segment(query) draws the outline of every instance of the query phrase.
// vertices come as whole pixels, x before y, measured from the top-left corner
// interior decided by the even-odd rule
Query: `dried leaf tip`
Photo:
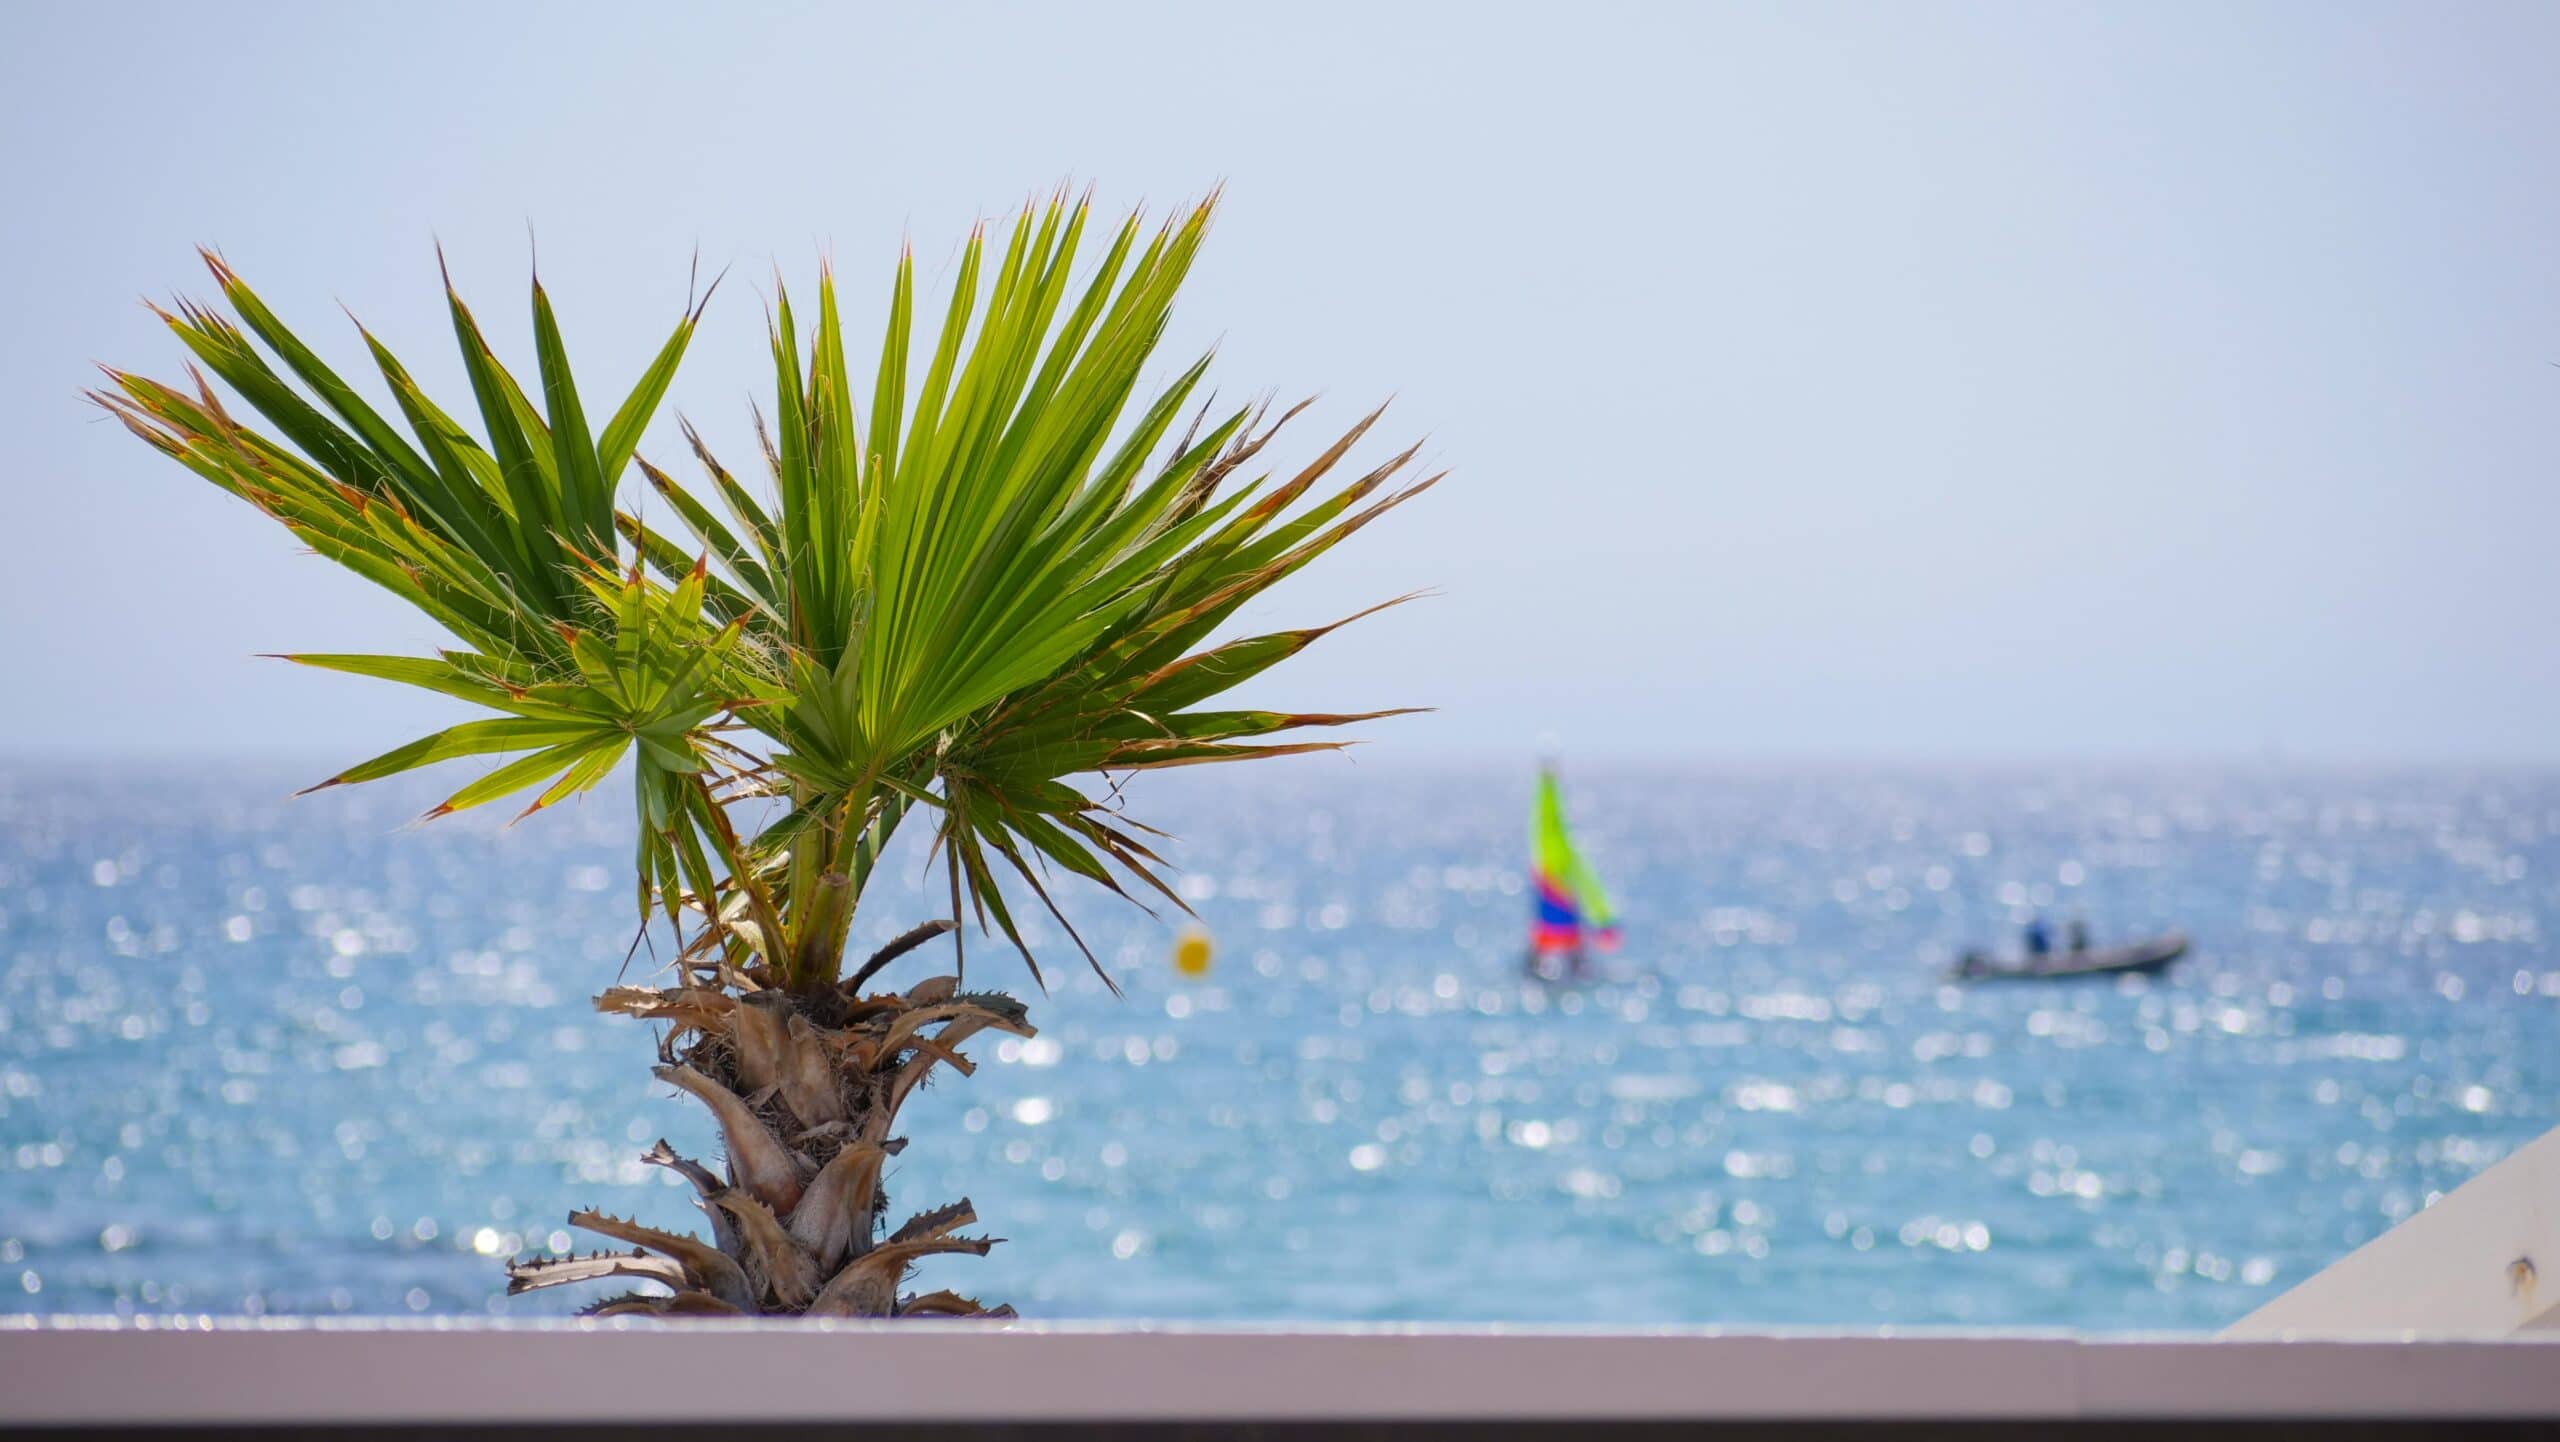
[[[698,302],[688,304],[690,313],[686,322],[688,328],[698,323],[729,272],[730,267],[724,266],[707,288],[702,291]],[[689,298],[693,284],[689,278]]]

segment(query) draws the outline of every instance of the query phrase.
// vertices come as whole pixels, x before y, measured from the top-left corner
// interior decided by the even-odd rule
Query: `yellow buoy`
[[[1213,956],[1213,948],[1210,936],[1203,928],[1195,926],[1184,929],[1175,941],[1172,960],[1175,970],[1181,975],[1194,978],[1203,977],[1209,972]]]

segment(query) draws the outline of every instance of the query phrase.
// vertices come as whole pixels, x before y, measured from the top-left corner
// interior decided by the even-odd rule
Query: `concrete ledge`
[[[2061,1335],[1826,1334],[1419,1327],[1274,1328],[1079,1324],[732,1324],[107,1320],[0,1318],[0,1428],[119,1425],[342,1426],[818,1423],[862,1420],[941,1424],[1479,1421],[1917,1420],[2250,1418],[2560,1419],[2560,1339],[2404,1340],[2083,1340]]]

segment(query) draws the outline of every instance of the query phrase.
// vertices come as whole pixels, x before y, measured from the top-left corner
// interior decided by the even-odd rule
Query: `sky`
[[[1,339],[1,627],[16,703],[0,709],[0,756],[380,750],[450,716],[433,697],[255,659],[258,653],[430,647],[435,631],[84,407],[93,361],[176,376],[181,351],[138,301],[210,291],[193,247],[217,245],[276,309],[358,369],[343,303],[399,350],[429,389],[464,396],[435,278],[435,242],[504,352],[532,369],[524,296],[533,247],[590,391],[626,386],[685,303],[691,260],[731,270],[644,452],[672,466],[679,411],[745,468],[774,275],[806,287],[831,256],[870,334],[902,239],[937,285],[969,224],[1071,180],[1107,209],[1169,206],[1223,183],[1227,198],[1158,369],[1215,346],[1221,395],[1322,395],[1282,465],[1392,395],[1378,434],[1452,477],[1250,609],[1256,629],[1322,621],[1418,586],[1436,594],[1342,631],[1264,680],[1247,699],[1301,709],[1439,708],[1373,729],[1376,756],[1508,758],[1550,739],[1573,755],[1636,759],[2205,757],[2560,763],[2560,85],[2560,7],[2544,4],[861,6],[52,6],[15,10],[0,67],[0,268],[16,278]]]

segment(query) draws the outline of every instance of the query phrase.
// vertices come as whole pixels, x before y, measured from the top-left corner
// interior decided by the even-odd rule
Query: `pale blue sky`
[[[190,247],[215,243],[287,315],[343,346],[342,299],[436,384],[453,385],[429,242],[440,235],[476,308],[519,338],[529,224],[581,367],[621,384],[682,303],[690,253],[735,267],[673,396],[738,463],[750,460],[744,406],[764,386],[759,295],[832,251],[867,314],[903,233],[933,275],[971,219],[1072,175],[1112,207],[1230,189],[1167,359],[1218,337],[1226,393],[1325,391],[1324,421],[1394,392],[1393,435],[1424,434],[1453,481],[1261,606],[1257,620],[1311,622],[1419,584],[1445,594],[1339,634],[1262,689],[1263,699],[1331,709],[1419,701],[1442,712],[1376,732],[1395,755],[1516,754],[1550,731],[1578,756],[2197,754],[2560,760],[2560,93],[2560,5],[2315,4],[1083,7],[25,6],[0,54],[0,261],[15,284],[0,348],[0,431],[10,438],[0,624],[17,703],[0,712],[0,751],[384,746],[441,713],[391,688],[291,671],[252,652],[416,646],[432,632],[77,404],[90,359],[171,373],[179,353],[135,299],[204,287]]]

